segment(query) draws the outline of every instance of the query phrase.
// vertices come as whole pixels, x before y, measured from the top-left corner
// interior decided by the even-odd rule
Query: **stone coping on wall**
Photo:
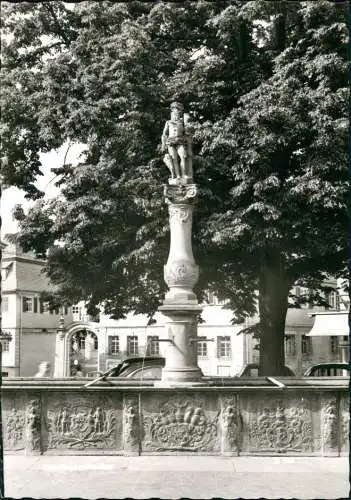
[[[264,377],[234,378],[211,377],[202,379],[207,383],[204,385],[196,385],[192,386],[188,384],[183,387],[179,386],[173,387],[171,383],[165,387],[154,387],[154,381],[145,379],[141,381],[128,378],[114,378],[107,381],[99,381],[85,388],[85,384],[92,382],[92,378],[48,378],[12,377],[3,379],[2,386],[2,390],[17,389],[25,389],[76,390],[80,388],[86,391],[97,388],[100,390],[122,390],[137,389],[141,391],[165,391],[169,390],[202,391],[216,391],[223,388],[227,389],[231,388],[236,391],[243,391],[259,389],[264,390],[271,389],[280,391],[299,388],[320,389],[324,390],[331,389],[338,391],[342,391],[349,387],[350,383],[350,377],[306,377],[302,378],[290,377],[274,377],[277,382],[284,385],[286,387],[277,386],[272,380],[268,380]]]

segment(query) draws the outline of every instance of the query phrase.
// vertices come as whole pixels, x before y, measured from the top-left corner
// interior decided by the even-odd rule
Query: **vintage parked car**
[[[345,371],[349,372],[350,368],[349,364],[341,363],[322,363],[314,365],[308,368],[304,374],[304,376],[309,377],[337,376],[343,376]]]
[[[250,363],[245,366],[242,369],[238,374],[237,376],[240,377],[247,377],[254,376],[252,377],[258,376],[258,371],[259,365],[255,363]],[[290,376],[295,377],[295,375],[291,369],[286,366],[284,368],[284,375],[281,376]]]
[[[158,356],[148,356],[144,357],[132,357],[122,360],[119,364],[103,373],[96,373],[96,379],[104,380],[110,378],[118,377],[138,379],[151,379],[156,380],[161,379],[162,369],[165,365],[165,358]]]

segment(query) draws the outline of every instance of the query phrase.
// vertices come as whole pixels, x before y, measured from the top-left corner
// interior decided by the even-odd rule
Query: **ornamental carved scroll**
[[[249,436],[252,449],[259,451],[270,451],[279,453],[289,451],[297,451],[304,452],[312,450],[313,443],[311,419],[308,410],[294,406],[286,408],[281,404],[275,408],[263,408],[263,410],[259,411],[256,418],[250,422],[249,431]]]
[[[98,448],[104,447],[111,448],[115,446],[115,442],[116,420],[114,412],[110,405],[106,404],[102,401],[90,401],[80,400],[48,410],[48,448],[71,448],[75,449]]]
[[[184,223],[192,221],[192,207],[188,205],[170,205],[169,207],[169,211],[170,221],[174,220],[181,223]]]
[[[197,282],[199,278],[199,269],[197,265],[187,261],[172,261],[174,262],[167,263],[164,267],[164,277],[165,281],[169,287],[176,286],[182,286],[193,287]]]
[[[202,406],[194,401],[178,399],[172,399],[161,406],[158,415],[145,417],[145,447],[155,451],[186,451],[190,452],[207,451],[215,451],[217,440],[217,433],[218,417],[211,419],[206,413]]]
[[[189,184],[185,185],[164,185],[164,194],[166,203],[171,204],[186,204],[193,203],[196,197],[197,193],[197,188],[195,184]]]

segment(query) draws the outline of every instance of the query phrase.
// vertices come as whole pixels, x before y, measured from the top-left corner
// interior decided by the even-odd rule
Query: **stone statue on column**
[[[192,153],[192,133],[193,131],[188,114],[184,114],[183,105],[174,101],[171,105],[171,116],[165,125],[162,136],[162,151],[166,153],[164,157],[164,161],[171,173],[171,177],[168,184],[187,184],[193,182]]]
[[[193,289],[199,278],[199,270],[194,258],[192,250],[192,217],[197,194],[197,188],[193,181],[192,130],[189,119],[181,103],[173,102],[171,106],[171,118],[166,122],[162,136],[162,151],[165,152],[164,161],[171,173],[171,177],[164,187],[165,200],[168,206],[170,227],[170,247],[168,259],[164,269],[164,278],[169,288],[162,305],[159,309],[167,318],[166,330],[170,343],[167,350],[165,365],[162,371],[162,379],[158,385],[174,384],[178,385],[191,384],[202,384],[201,380],[203,375],[197,364],[197,318],[202,309],[198,302]]]

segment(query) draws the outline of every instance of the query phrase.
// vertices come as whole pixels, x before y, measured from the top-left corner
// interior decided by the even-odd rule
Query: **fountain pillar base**
[[[158,387],[174,385],[191,385],[200,382],[203,376],[201,369],[197,365],[197,317],[202,310],[200,306],[196,304],[170,304],[165,301],[164,305],[160,306],[159,310],[167,317],[166,330],[167,337],[170,341],[167,347],[166,360],[165,366],[162,371],[162,375],[161,382],[156,383]]]

